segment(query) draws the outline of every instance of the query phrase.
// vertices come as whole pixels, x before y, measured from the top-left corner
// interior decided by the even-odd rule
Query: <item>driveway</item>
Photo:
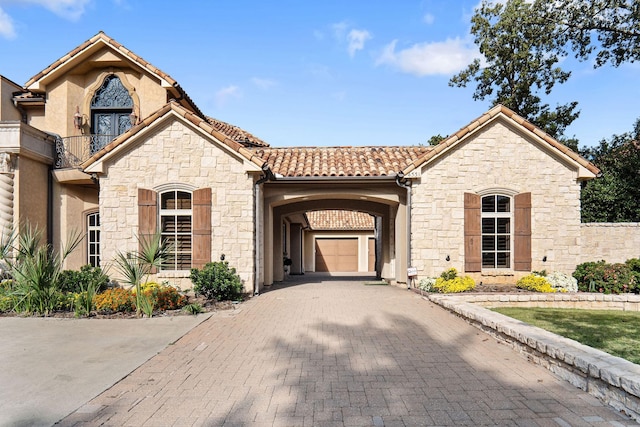
[[[402,288],[364,285],[362,280],[352,281],[308,275],[291,284],[276,286],[235,310],[214,315],[119,382],[63,420],[59,425],[166,426],[405,426],[414,425],[617,426],[635,424],[593,397],[556,378],[544,368],[531,364],[511,349],[441,308]]]
[[[197,317],[191,316],[161,317],[146,319],[69,319],[0,317],[0,426],[50,426],[77,409],[113,385],[208,317],[201,315]]]

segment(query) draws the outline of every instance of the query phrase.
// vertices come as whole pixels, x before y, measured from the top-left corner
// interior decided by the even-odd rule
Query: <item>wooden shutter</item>
[[[204,188],[193,191],[193,239],[192,268],[201,268],[207,263],[211,261],[211,218],[212,196],[211,188]]]
[[[157,194],[155,191],[146,189],[138,188],[138,211],[139,223],[138,227],[139,251],[142,251],[142,242],[148,241],[158,232],[157,225]],[[156,269],[152,268],[151,273],[156,273]]]
[[[531,193],[522,193],[514,196],[514,223],[515,232],[514,239],[514,270],[519,271],[531,271],[532,258],[531,253]]]
[[[139,227],[138,233],[140,240],[149,240],[158,231],[157,226],[157,194],[155,191],[146,189],[138,188],[138,205]]]
[[[465,272],[480,272],[482,267],[481,224],[481,196],[471,193],[464,193],[464,237],[465,259]]]

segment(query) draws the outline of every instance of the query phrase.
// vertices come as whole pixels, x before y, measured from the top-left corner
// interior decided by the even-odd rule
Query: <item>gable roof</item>
[[[576,165],[580,171],[589,171],[586,173],[579,173],[579,178],[591,178],[600,174],[600,170],[593,164],[531,123],[508,108],[499,104],[455,133],[442,141],[431,150],[409,164],[402,169],[402,174],[406,176],[413,171],[422,167],[433,159],[438,157],[443,152],[458,144],[486,124],[498,118],[502,118],[512,123],[516,126],[534,135],[554,150]]]
[[[416,161],[430,151],[433,147],[423,146],[402,146],[358,147],[344,146],[342,147],[313,147],[265,148],[253,149],[254,152],[266,162],[274,174],[286,177],[365,177],[396,176],[397,172]]]
[[[80,64],[87,57],[96,52],[103,47],[107,48],[130,60],[146,71],[155,76],[160,80],[162,86],[166,88],[173,98],[179,101],[182,106],[189,109],[204,119],[204,115],[177,82],[169,75],[134,53],[111,37],[100,31],[100,32],[72,50],[29,79],[25,85],[25,89],[37,92],[43,90],[41,86],[54,79],[68,69]]]
[[[374,217],[368,213],[356,211],[336,210],[323,210],[319,211],[312,211],[306,212],[307,219],[311,230],[374,230]]]
[[[81,164],[81,168],[86,172],[98,172],[95,167],[96,163],[106,160],[112,152],[123,146],[133,137],[139,133],[151,127],[160,120],[170,114],[174,114],[181,117],[222,143],[232,151],[236,152],[243,158],[260,168],[264,166],[264,160],[257,156],[242,144],[236,141],[218,130],[208,121],[182,106],[175,101],[171,101],[136,125],[117,137],[87,160]]]

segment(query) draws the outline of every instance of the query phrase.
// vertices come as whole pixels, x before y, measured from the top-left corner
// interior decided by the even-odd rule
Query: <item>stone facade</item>
[[[604,260],[610,263],[614,263],[623,262],[630,258],[640,258],[640,223],[587,223],[581,225],[581,253],[580,262],[597,261]]]
[[[531,223],[532,269],[572,273],[580,254],[580,185],[577,179],[577,171],[553,153],[547,146],[499,119],[490,123],[422,168],[420,183],[414,184],[412,196],[412,258],[420,276],[436,276],[446,269],[454,267],[460,272],[464,272],[464,193],[488,194],[497,193],[512,195],[531,191],[532,208]],[[490,283],[514,283],[524,273],[506,270],[471,274],[477,282]]]
[[[194,189],[210,187],[212,191],[212,248],[211,261],[217,261],[223,253],[231,266],[236,268],[248,292],[252,289],[254,277],[254,244],[253,179],[244,170],[242,160],[226,151],[218,144],[204,137],[187,123],[174,116],[158,126],[154,133],[139,141],[131,141],[126,152],[109,160],[104,174],[100,180],[100,211],[101,215],[103,260],[108,264],[117,253],[137,250],[136,232],[138,223],[137,196],[138,188],[152,189],[157,191],[171,188]],[[159,272],[157,280],[168,280],[176,284],[189,287],[188,272]]]

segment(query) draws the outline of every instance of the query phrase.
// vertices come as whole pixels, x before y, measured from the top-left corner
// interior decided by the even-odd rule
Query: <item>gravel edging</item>
[[[497,338],[509,344],[531,361],[545,367],[559,377],[596,397],[635,420],[640,422],[640,366],[621,358],[613,356],[601,351],[496,312],[491,311],[479,304],[477,295],[457,295],[427,294],[424,298],[464,318],[472,324]],[[524,303],[538,300],[538,295],[533,294],[528,299],[526,295],[517,295],[517,299]],[[494,295],[492,299],[509,301],[509,297]],[[556,296],[565,300],[571,299],[571,295],[564,294]],[[550,302],[550,296],[546,295],[542,303]],[[575,294],[576,299],[582,298]]]

